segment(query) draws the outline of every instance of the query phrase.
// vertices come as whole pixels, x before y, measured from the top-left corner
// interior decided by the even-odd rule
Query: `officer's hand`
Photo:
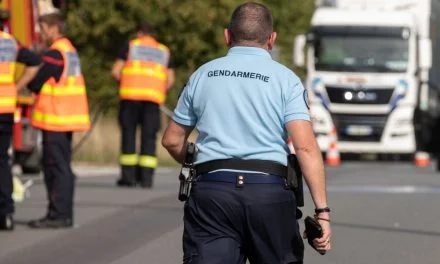
[[[330,250],[331,248],[331,237],[332,235],[330,221],[320,219],[330,219],[330,217],[328,213],[322,213],[318,215],[318,221],[322,228],[323,234],[322,238],[318,238],[313,241],[316,248],[319,251],[325,252]]]

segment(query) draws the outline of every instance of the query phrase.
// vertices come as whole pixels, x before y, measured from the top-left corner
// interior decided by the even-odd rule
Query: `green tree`
[[[136,22],[144,19],[156,26],[157,38],[171,49],[176,68],[176,83],[167,100],[167,106],[174,107],[179,93],[191,73],[200,65],[216,57],[224,55],[228,49],[224,46],[223,29],[227,27],[230,16],[235,7],[244,2],[237,0],[77,0],[68,2],[67,11],[67,33],[78,49],[81,56],[83,70],[92,102],[103,101],[108,102],[112,106],[116,106],[118,100],[117,95],[117,83],[110,77],[110,70],[118,50],[129,38],[134,36]],[[278,33],[279,60],[287,66],[291,67],[292,49],[293,38],[296,34],[305,32],[309,24],[310,18],[314,8],[314,0],[266,0],[261,2],[265,4],[272,10],[275,24],[275,29]]]

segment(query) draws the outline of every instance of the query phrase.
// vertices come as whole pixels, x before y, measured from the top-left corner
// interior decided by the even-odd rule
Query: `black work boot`
[[[69,218],[57,219],[52,219],[48,217],[44,217],[44,218],[36,220],[29,221],[28,224],[29,227],[35,229],[50,229],[65,228],[69,228],[73,227],[73,220]]]
[[[7,214],[5,215],[0,215],[0,231],[12,231],[14,228],[14,223],[12,214]]]
[[[152,188],[153,186],[154,169],[152,168],[150,168],[140,167],[138,177],[138,184],[143,188]]]
[[[136,187],[136,180],[137,170],[137,166],[122,166],[121,169],[121,178],[117,180],[116,185],[119,187]]]
[[[136,187],[136,182],[126,180],[126,179],[121,178],[117,180],[116,185],[119,187]]]

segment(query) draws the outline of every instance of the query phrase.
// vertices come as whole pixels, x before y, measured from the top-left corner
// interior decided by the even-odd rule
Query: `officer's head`
[[[40,31],[41,37],[44,43],[49,46],[57,39],[62,36],[63,32],[64,25],[64,21],[62,15],[58,13],[50,13],[40,16],[39,19]]]
[[[139,22],[136,27],[136,31],[137,37],[141,37],[150,35],[154,35],[155,33],[154,27],[152,25],[145,21],[141,21],[143,22]]]
[[[233,12],[229,26],[229,28],[224,30],[225,39],[228,46],[248,46],[259,47],[271,50],[275,42],[277,34],[273,30],[273,22],[271,13],[268,8],[261,4],[253,2],[247,2],[237,7]]]

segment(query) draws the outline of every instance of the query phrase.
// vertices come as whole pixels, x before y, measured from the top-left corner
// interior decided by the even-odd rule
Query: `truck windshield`
[[[380,36],[355,36],[346,35],[344,36],[321,36],[314,41],[315,57],[315,64],[316,70],[321,71],[362,72],[406,72],[408,64],[409,45],[408,40],[400,37]]]

